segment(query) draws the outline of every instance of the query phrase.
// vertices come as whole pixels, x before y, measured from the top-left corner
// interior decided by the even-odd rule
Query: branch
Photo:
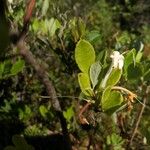
[[[137,119],[135,126],[133,130],[131,138],[129,142],[129,146],[131,146],[134,138],[137,132],[141,119],[145,108],[145,104],[146,104],[149,92],[149,87],[147,87],[146,92],[143,99],[143,105],[141,105],[141,108],[137,116],[138,116]]]
[[[118,86],[113,86],[112,89],[115,90],[120,90],[126,92],[128,94],[133,96],[133,98],[137,98],[137,95],[125,88]]]
[[[47,72],[42,65],[38,63],[38,62],[32,53],[27,46],[25,41],[25,37],[28,30],[28,27],[30,19],[32,15],[33,10],[35,6],[35,0],[30,0],[28,5],[26,11],[24,19],[24,25],[22,31],[19,35],[20,35],[15,45],[18,49],[19,50],[19,54],[23,57],[26,62],[31,65],[36,72],[37,75],[42,84],[45,86],[48,96],[52,97],[51,98],[51,102],[52,106],[54,109],[56,113],[56,116],[60,119],[61,129],[62,127],[62,132],[64,136],[64,140],[66,141],[67,150],[71,150],[71,144],[69,134],[68,132],[66,119],[64,118],[62,110],[58,99],[56,93],[56,91],[49,77]]]
[[[79,114],[79,119],[82,125],[83,124],[88,124],[89,126],[89,122],[87,120],[83,115],[84,112],[88,109],[91,104],[91,102],[87,102],[80,111]]]
[[[19,42],[20,39],[24,39],[28,30],[30,21],[31,19],[34,8],[35,8],[36,0],[29,0],[29,1],[26,8],[24,17],[23,22],[23,26],[22,30],[19,35],[18,40]]]
[[[51,98],[51,102],[52,106],[56,112],[56,115],[59,117],[62,129],[62,132],[64,136],[66,141],[67,141],[68,150],[71,149],[71,144],[68,132],[66,119],[64,118],[60,104],[56,94],[56,91],[52,83],[49,78],[48,74],[42,65],[38,63],[38,62],[35,58],[31,51],[30,52],[26,45],[24,41],[22,39],[18,41],[16,47],[20,50],[19,53],[24,59],[27,63],[31,65],[36,72],[36,73],[38,77],[41,82],[45,87],[47,91],[47,93]]]
[[[42,82],[46,89],[48,94],[51,98],[53,108],[57,111],[62,111],[58,100],[57,97],[56,92],[54,86],[53,86],[51,81],[49,79],[48,74],[45,70],[43,66],[37,62],[37,61],[33,55],[31,51],[29,51],[29,50],[25,44],[25,42],[21,40],[17,43],[17,47],[20,51],[19,50],[20,55],[24,58],[26,62],[32,66],[36,72],[36,73],[40,80]]]

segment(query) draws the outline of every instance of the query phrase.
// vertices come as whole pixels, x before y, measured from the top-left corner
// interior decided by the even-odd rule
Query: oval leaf
[[[101,104],[104,104],[105,102],[105,100],[106,102],[109,97],[111,89],[111,86],[109,86],[103,91],[102,96]]]
[[[137,50],[133,49],[127,53],[124,60],[124,68],[126,78],[127,76],[127,70],[130,64],[134,63],[135,66],[135,55],[136,51]]]
[[[97,42],[98,41],[102,40],[101,39],[101,36],[99,32],[100,31],[93,31],[89,32],[86,36],[86,39],[92,43],[92,44]]]
[[[49,20],[45,20],[45,25],[48,30],[48,32],[50,37],[54,36],[55,33],[57,29],[59,29],[61,26],[60,22],[56,19],[52,18]]]
[[[72,106],[70,107],[65,111],[63,111],[63,114],[67,121],[69,122],[74,115],[74,111]]]
[[[45,16],[49,8],[49,0],[44,0],[42,8],[42,16]]]
[[[78,79],[81,90],[86,96],[92,96],[93,94],[91,86],[90,81],[88,74],[84,73],[79,73],[78,75]]]
[[[42,116],[42,117],[46,118],[46,115],[48,112],[47,108],[43,105],[42,104],[39,108],[40,113]]]
[[[11,74],[14,75],[19,74],[17,73],[21,72],[24,67],[25,63],[24,60],[19,59],[15,64],[14,63],[11,69]]]
[[[108,86],[112,86],[117,84],[121,77],[122,71],[123,70],[121,70],[117,68],[118,69],[112,69],[112,71],[109,76],[107,81],[106,82],[106,88]]]
[[[98,82],[98,78],[101,71],[101,66],[99,62],[95,62],[97,63],[92,64],[90,68],[90,78],[93,86],[93,90],[94,89]]]
[[[81,40],[77,43],[75,51],[75,59],[77,64],[81,71],[88,74],[89,69],[91,65],[95,62],[95,52],[93,47],[88,41],[84,40]]]
[[[123,97],[121,93],[117,91],[109,91],[109,88],[107,88],[104,92],[102,98],[101,104],[103,111],[106,111],[117,106],[121,105],[121,104],[123,101]]]

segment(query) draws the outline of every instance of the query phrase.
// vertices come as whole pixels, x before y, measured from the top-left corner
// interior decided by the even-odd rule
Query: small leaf
[[[143,77],[144,77],[144,81],[150,81],[150,68],[148,69],[147,70],[144,74]]]
[[[98,78],[101,71],[101,66],[99,62],[95,62],[97,63],[92,64],[90,68],[90,78],[93,86],[93,90],[94,89],[98,82]]]
[[[80,38],[79,31],[77,31],[81,29],[77,29],[80,27],[77,28],[77,21],[78,21],[76,17],[74,17],[74,18],[70,20],[69,25],[70,31],[71,29],[71,34],[73,37],[75,42],[77,42]]]
[[[130,64],[134,63],[135,66],[135,56],[136,50],[135,49],[131,49],[133,50],[129,51],[125,57],[124,62],[124,67],[126,77],[127,75],[127,69]]]
[[[14,63],[11,69],[11,75],[16,75],[17,74],[23,70],[25,64],[24,60],[19,59],[15,64]]]
[[[85,24],[81,18],[79,18],[77,22],[78,24],[77,23],[78,27],[78,31],[81,38],[85,33],[85,28],[86,28]]]
[[[107,49],[100,51],[97,57],[97,61],[98,59],[104,67],[106,64],[107,54],[108,56],[107,52],[108,54]]]
[[[88,74],[88,72],[90,68],[90,67],[95,61],[95,52],[93,47],[88,41],[84,40],[80,40],[77,44],[76,46],[75,53],[75,59],[77,64],[81,71]]]
[[[103,111],[106,111],[117,106],[121,105],[121,104],[123,101],[123,97],[121,93],[117,91],[110,91],[110,87],[108,87],[107,89],[106,87],[106,91],[105,89],[102,96],[101,104]]]
[[[102,98],[101,102],[102,104],[105,103],[105,99],[106,101],[109,97],[110,93],[112,87],[110,86],[109,86],[106,88],[105,89],[102,94]]]
[[[25,105],[25,113],[28,115],[32,114],[31,113],[31,108],[27,105]]]
[[[93,44],[100,40],[101,40],[101,36],[99,32],[100,31],[92,31],[90,32],[86,35],[86,39]]]
[[[88,74],[84,73],[79,73],[78,76],[78,81],[82,92],[87,96],[92,96],[93,94],[91,86],[90,81]]]
[[[68,121],[72,120],[71,119],[74,115],[74,111],[72,106],[70,107],[65,111],[63,111],[63,114],[64,116],[67,120]]]
[[[112,69],[112,70],[109,76],[107,81],[106,82],[106,88],[108,86],[112,86],[117,84],[121,77],[122,71],[123,70],[121,70],[117,68],[118,69]]]
[[[2,78],[4,71],[5,64],[4,63],[0,63],[0,80]]]
[[[49,8],[49,0],[44,0],[42,8],[42,16],[45,16]]]
[[[133,46],[136,50],[137,53],[135,59],[136,63],[140,63],[141,59],[143,55],[143,53],[144,45],[142,41],[137,39],[138,40],[136,40],[133,42]]]
[[[45,20],[45,25],[49,32],[50,37],[54,36],[55,33],[57,29],[59,29],[61,26],[60,22],[56,19],[52,18],[49,20]]]
[[[8,61],[4,61],[4,67],[3,76],[8,76],[10,73],[11,67],[12,69],[12,64],[10,60],[6,60]]]
[[[140,63],[141,59],[143,55],[143,54],[144,53],[139,51],[137,54],[135,60],[136,58],[136,63]]]
[[[41,105],[39,108],[40,113],[45,119],[46,117],[46,113],[48,113],[48,111],[44,105]]]

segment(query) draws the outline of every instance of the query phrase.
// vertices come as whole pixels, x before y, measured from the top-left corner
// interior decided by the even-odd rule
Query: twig
[[[132,92],[129,90],[125,88],[118,86],[113,86],[112,89],[115,90],[120,90],[125,92],[130,95],[133,95],[133,97],[137,98],[137,95]]]
[[[85,117],[84,118],[83,114],[88,108],[91,104],[91,102],[87,102],[89,103],[86,103],[80,111],[79,114],[79,119],[82,125],[83,124],[89,124]]]
[[[56,97],[59,98],[67,98],[76,99],[80,99],[79,97],[66,95],[60,95]],[[82,98],[82,100],[84,100],[89,103],[89,102],[94,104],[96,102],[94,100],[90,100],[85,98]],[[39,98],[48,99],[52,98],[49,96],[41,96],[43,95],[39,96]]]
[[[149,91],[148,88],[150,87],[147,87],[146,92],[143,99],[143,105],[141,105],[141,108],[137,116],[138,116],[135,126],[133,130],[131,138],[129,142],[129,146],[131,146],[134,138],[136,134],[141,120],[143,112],[144,112],[145,106],[147,99]]]

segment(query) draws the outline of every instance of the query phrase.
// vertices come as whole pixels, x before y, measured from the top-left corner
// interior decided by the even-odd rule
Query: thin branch
[[[114,90],[120,90],[125,92],[130,95],[133,95],[136,99],[137,97],[138,96],[129,90],[125,88],[119,86],[115,86],[111,88]]]
[[[61,96],[57,96],[57,98],[65,98],[76,99],[80,99],[79,97],[71,96],[67,95],[69,96],[65,95],[59,95]],[[82,100],[84,100],[89,103],[89,102],[94,104],[96,102],[94,100],[90,100],[85,98],[82,98]],[[48,99],[52,98],[49,96],[39,96],[39,98]]]
[[[134,138],[137,132],[141,119],[145,108],[145,104],[146,104],[149,92],[149,87],[147,87],[146,92],[143,99],[143,105],[141,105],[141,108],[137,116],[138,116],[137,119],[135,126],[133,130],[131,138],[129,142],[129,146],[131,146]]]
[[[36,72],[36,74],[43,85],[45,86],[48,96],[52,97],[50,98],[52,106],[53,107],[56,113],[56,116],[60,119],[61,129],[62,127],[62,132],[64,136],[64,140],[66,141],[67,150],[71,150],[71,143],[67,127],[67,123],[66,120],[63,115],[63,112],[60,105],[59,101],[57,97],[55,88],[54,88],[53,84],[49,78],[47,71],[46,72],[45,67],[38,63],[38,62],[30,50],[27,46],[25,41],[25,37],[28,30],[28,27],[30,19],[32,15],[33,10],[35,6],[35,0],[30,0],[27,7],[24,19],[24,24],[22,32],[18,35],[20,35],[15,45],[18,49],[19,50],[19,54],[23,57],[26,62],[31,65]]]
[[[20,32],[19,37],[18,41],[19,40],[25,38],[27,32],[29,27],[29,25],[32,15],[34,8],[35,8],[36,0],[29,0],[26,8],[24,17],[23,21],[23,25],[22,32]]]
[[[24,58],[27,63],[31,65],[36,72],[36,73],[40,80],[42,82],[46,89],[48,94],[51,98],[52,107],[53,107],[56,112],[57,116],[59,117],[62,129],[62,131],[66,141],[67,141],[68,150],[71,149],[71,144],[68,132],[66,119],[64,118],[60,104],[56,94],[56,91],[52,83],[49,78],[48,74],[42,65],[38,63],[31,51],[30,52],[24,41],[22,39],[20,40],[19,40],[16,46],[20,51],[19,50],[20,55]]]
[[[88,109],[91,104],[91,102],[87,102],[89,103],[86,103],[80,111],[79,114],[79,119],[82,125],[83,124],[89,124],[87,120],[83,115],[84,112]]]

